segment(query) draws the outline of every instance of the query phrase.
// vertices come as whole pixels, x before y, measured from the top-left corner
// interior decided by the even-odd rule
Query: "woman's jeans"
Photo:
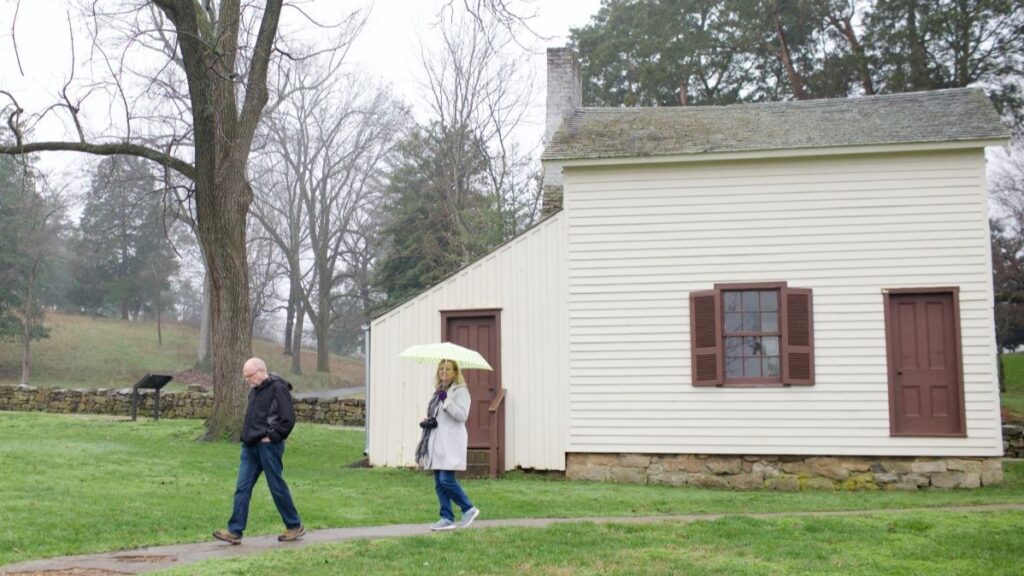
[[[291,529],[301,526],[301,521],[292,500],[288,486],[282,476],[283,470],[282,460],[285,442],[257,443],[253,445],[241,444],[241,459],[235,491],[232,515],[228,523],[228,530],[237,535],[242,535],[246,527],[252,490],[261,473],[265,472],[269,489],[278,511],[287,528]]]
[[[440,517],[454,522],[454,517],[451,505],[452,500],[464,513],[473,507],[473,505],[464,491],[457,481],[455,475],[455,471],[445,470],[434,470],[435,489],[440,505]]]

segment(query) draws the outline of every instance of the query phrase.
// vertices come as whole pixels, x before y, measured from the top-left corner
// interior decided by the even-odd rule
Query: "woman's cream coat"
[[[441,405],[437,415],[438,426],[430,435],[429,444],[429,465],[427,469],[434,470],[455,470],[462,471],[466,469],[468,436],[466,426],[471,403],[468,388],[464,385],[455,384],[450,388],[446,399]]]

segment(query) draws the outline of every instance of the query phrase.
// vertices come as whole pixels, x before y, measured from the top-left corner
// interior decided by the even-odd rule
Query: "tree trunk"
[[[860,43],[850,17],[840,19],[830,14],[829,21],[846,39],[857,63],[858,73],[865,95],[874,95],[875,91],[863,45]]]
[[[202,308],[199,335],[197,346],[197,358],[196,365],[201,368],[205,369],[209,369],[211,364],[210,360],[211,344],[211,311],[212,307],[211,298],[211,287],[209,269],[205,253],[200,245],[200,250],[203,260],[205,275],[204,274]]]
[[[26,288],[26,298],[24,303],[23,322],[23,348],[21,372],[21,378],[20,383],[23,385],[28,385],[30,381],[31,353],[32,316],[34,293],[34,284],[38,260],[32,267],[30,271]]]
[[[795,97],[800,100],[805,100],[810,98],[803,86],[802,78],[793,65],[787,39],[782,24],[781,16],[777,13],[774,16],[776,27],[776,32],[780,43],[779,56],[782,62]]]
[[[927,68],[927,57],[925,49],[917,24],[917,2],[910,2],[907,11],[907,33],[910,46],[910,83],[909,90],[928,90],[932,88],[932,83]]]
[[[305,310],[304,305],[300,300],[296,307],[296,313],[295,324],[292,343],[292,353],[291,370],[293,374],[298,375],[302,374],[301,362],[302,350],[302,337],[304,326]]]
[[[159,291],[158,290],[156,301],[156,313],[158,342],[158,346],[162,346],[162,304]]]
[[[245,177],[245,163],[234,158],[224,158],[216,167],[211,160],[203,161],[203,153],[197,149],[197,176],[198,232],[205,249],[211,283],[211,311],[214,405],[206,423],[206,439],[237,438],[241,428],[248,388],[242,377],[242,364],[251,356],[250,321],[246,243],[246,215],[252,199],[252,191]]]
[[[326,282],[321,282],[321,288],[318,295],[318,301],[319,310],[315,321],[317,341],[317,372],[330,373],[329,354],[329,333],[331,316],[330,279]]]
[[[295,315],[296,299],[294,293],[294,281],[292,281],[289,295],[289,299],[286,314],[286,321],[284,335],[284,347],[283,354],[289,357],[292,353],[292,332],[294,324]]]

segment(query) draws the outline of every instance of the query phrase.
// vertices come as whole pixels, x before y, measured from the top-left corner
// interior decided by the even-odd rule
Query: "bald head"
[[[243,366],[243,375],[247,383],[252,387],[257,387],[267,378],[268,374],[266,363],[260,358],[254,357],[247,360]]]

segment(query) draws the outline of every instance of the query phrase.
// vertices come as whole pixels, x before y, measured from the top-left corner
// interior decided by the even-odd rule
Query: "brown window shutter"
[[[813,324],[812,290],[800,288],[782,288],[781,295],[782,327],[783,383],[789,385],[814,385]]]
[[[691,362],[692,382],[693,386],[717,386],[723,384],[723,363],[722,342],[721,309],[719,292],[715,290],[690,292],[691,350]]]

